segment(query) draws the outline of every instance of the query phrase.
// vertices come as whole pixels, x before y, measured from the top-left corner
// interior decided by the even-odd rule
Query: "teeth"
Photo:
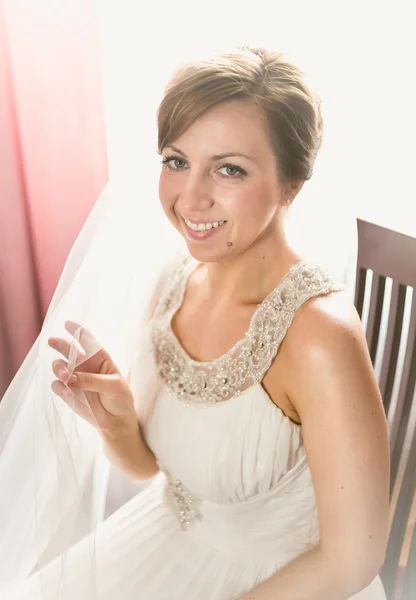
[[[188,227],[194,231],[204,231],[209,230],[212,228],[217,228],[227,222],[224,220],[222,220],[210,223],[202,224],[196,224],[189,221],[185,219],[185,223],[186,223]]]

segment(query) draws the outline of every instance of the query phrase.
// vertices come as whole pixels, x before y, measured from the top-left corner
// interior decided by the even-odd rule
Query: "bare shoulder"
[[[342,291],[336,291],[309,299],[303,306],[299,308],[285,337],[282,360],[285,367],[285,391],[299,415],[308,408],[302,404],[311,405],[311,387],[317,390],[324,386],[333,386],[333,392],[347,382],[349,386],[366,384],[367,389],[371,387],[374,395],[378,393],[377,386],[364,332],[360,318],[354,305],[346,293]]]
[[[345,349],[345,345],[354,343],[363,346],[363,350],[367,349],[364,331],[360,318],[354,305],[345,291],[335,291],[311,298],[298,309],[288,330],[285,339],[285,353],[288,358],[294,358],[301,352],[303,356],[321,350],[325,354],[336,347]]]

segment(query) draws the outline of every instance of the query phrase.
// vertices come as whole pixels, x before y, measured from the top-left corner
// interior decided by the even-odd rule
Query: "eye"
[[[185,166],[186,165],[186,161],[182,158],[175,156],[165,156],[167,157],[163,157],[162,162],[161,160],[162,165],[169,169],[169,170],[174,171],[182,170]]]
[[[226,163],[219,168],[218,171],[221,176],[229,179],[234,178],[242,177],[247,175],[247,172],[239,166],[228,163]],[[225,170],[225,173],[221,173],[220,170]]]

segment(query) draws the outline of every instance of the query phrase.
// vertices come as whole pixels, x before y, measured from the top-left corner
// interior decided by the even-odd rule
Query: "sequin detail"
[[[296,262],[281,280],[278,285],[259,305],[254,314],[245,337],[241,340],[229,351],[217,359],[210,362],[199,362],[191,359],[180,344],[173,332],[171,326],[172,317],[182,304],[187,280],[191,272],[192,262],[185,259],[173,271],[161,296],[151,327],[152,342],[158,374],[170,392],[188,404],[199,407],[207,407],[230,399],[263,379],[298,308],[309,298],[333,291],[345,291],[345,286],[331,278],[327,270],[318,265],[304,261]]]
[[[186,531],[198,522],[202,520],[202,515],[199,509],[199,507],[202,501],[198,498],[190,493],[180,480],[173,477],[169,470],[161,465],[159,465],[160,470],[166,475],[167,483],[165,491],[167,499],[178,519],[182,530]]]

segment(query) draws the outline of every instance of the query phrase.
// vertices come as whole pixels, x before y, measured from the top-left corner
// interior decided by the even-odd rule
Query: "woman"
[[[90,537],[81,539],[62,556],[42,558],[40,572],[7,588],[6,600],[103,599],[294,600],[385,599],[378,572],[383,562],[388,532],[389,474],[388,434],[381,400],[358,315],[343,288],[325,269],[296,254],[285,236],[284,219],[287,208],[310,177],[323,134],[320,104],[307,86],[300,71],[279,54],[260,49],[243,49],[180,68],[168,85],[158,113],[159,149],[162,159],[159,194],[166,217],[184,239],[188,250],[171,261],[155,288],[140,352],[130,364],[130,378],[124,377],[113,353],[98,346],[91,332],[70,321],[65,326],[80,344],[49,336],[49,346],[62,355],[53,362],[53,391],[100,433],[107,458],[133,480],[153,478],[149,486],[97,527],[94,550],[94,590],[91,586]]]

